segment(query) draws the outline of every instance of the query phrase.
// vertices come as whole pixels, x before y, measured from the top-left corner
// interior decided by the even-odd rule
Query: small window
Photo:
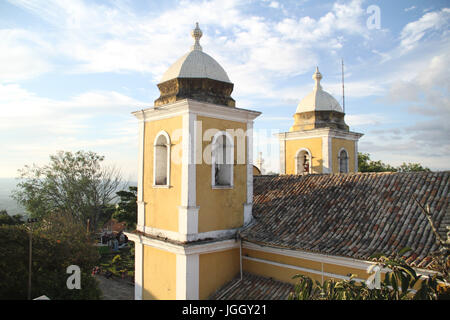
[[[233,152],[234,146],[231,137],[224,132],[220,132],[214,136],[212,147],[212,185],[218,187],[233,187],[233,163],[234,157]]]
[[[339,173],[348,173],[348,154],[346,150],[345,149],[341,149],[341,150],[338,157],[339,163]]]
[[[307,174],[311,173],[311,155],[308,149],[300,149],[297,153],[295,161],[296,163],[296,173],[299,174]]]
[[[154,144],[154,186],[169,186],[170,169],[170,138],[166,132],[161,132],[156,136]]]

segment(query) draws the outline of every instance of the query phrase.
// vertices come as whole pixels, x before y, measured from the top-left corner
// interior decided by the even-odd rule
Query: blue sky
[[[435,170],[450,170],[450,102],[449,98],[450,76],[450,7],[446,1],[247,1],[240,0],[186,1],[12,1],[0,1],[0,149],[0,177],[14,177],[25,164],[46,164],[49,155],[59,150],[91,150],[106,156],[106,162],[121,167],[126,178],[135,181],[137,172],[137,120],[129,113],[151,105],[160,95],[156,86],[165,70],[189,49],[192,43],[190,31],[198,21],[203,32],[201,43],[204,51],[213,57],[223,66],[234,85],[233,97],[239,107],[264,112],[255,122],[255,152],[263,152],[267,170],[278,170],[278,146],[271,134],[290,130],[297,104],[313,87],[312,75],[317,64],[323,76],[322,87],[341,101],[341,57],[345,62],[346,104],[346,120],[352,131],[365,133],[359,144],[360,151],[370,153],[373,159],[396,165],[406,162],[419,162]],[[371,6],[379,9],[380,17],[379,24],[370,24],[374,12]]]

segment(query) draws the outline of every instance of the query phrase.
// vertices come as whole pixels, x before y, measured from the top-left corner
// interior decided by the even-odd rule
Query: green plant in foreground
[[[356,275],[349,274],[347,279],[335,281],[334,279],[328,279],[322,283],[313,280],[307,276],[298,274],[292,277],[299,280],[287,299],[292,300],[412,300],[435,300],[439,298],[439,281],[443,281],[442,276],[435,274],[431,276],[419,276],[413,268],[407,265],[402,256],[410,250],[409,248],[404,248],[392,257],[389,257],[383,254],[376,254],[371,257],[377,259],[377,263],[374,265],[385,272],[384,280],[374,285],[376,276],[370,277],[371,280],[363,282],[355,280]]]

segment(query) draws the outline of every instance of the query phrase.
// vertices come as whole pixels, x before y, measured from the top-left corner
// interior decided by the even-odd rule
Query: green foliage
[[[19,225],[24,223],[24,220],[23,215],[18,214],[11,216],[8,214],[6,210],[0,210],[0,225]]]
[[[405,248],[392,257],[388,257],[382,254],[373,255],[372,258],[376,258],[378,262],[377,265],[383,270],[389,270],[378,288],[371,287],[365,282],[358,282],[353,279],[357,276],[349,273],[348,279],[337,281],[332,279],[328,279],[322,284],[303,275],[297,275],[293,277],[299,279],[293,291],[287,299],[294,300],[408,300],[412,299],[419,300],[434,300],[439,298],[439,284],[438,280],[443,281],[442,276],[436,275],[426,277],[421,281],[419,289],[414,293],[413,288],[421,278],[416,273],[414,269],[407,265],[402,256],[411,249]]]
[[[101,295],[96,279],[91,276],[91,271],[98,261],[99,255],[86,233],[85,227],[74,219],[70,214],[60,214],[47,215],[45,219],[33,224],[32,236],[32,285],[31,298],[46,295],[52,300],[67,299],[99,299]],[[0,289],[0,299],[27,299],[28,287],[29,241],[29,233],[28,224],[9,226],[0,226],[0,278],[2,282]],[[66,283],[67,279],[70,275],[66,273],[67,267],[71,265],[76,265],[80,267],[81,273],[81,289],[68,290]]]
[[[358,164],[360,172],[428,172],[432,171],[429,168],[425,167],[418,163],[404,163],[398,167],[394,167],[388,164],[383,163],[379,159],[378,161],[374,161],[370,159],[370,154],[366,153],[358,153]]]
[[[429,168],[425,167],[418,163],[402,163],[402,165],[397,168],[397,171],[400,172],[431,172],[431,170]]]
[[[122,182],[120,174],[115,168],[107,168],[100,165],[105,158],[93,152],[79,151],[75,153],[61,151],[54,155],[50,155],[50,163],[41,167],[34,165],[25,167],[19,171],[21,181],[17,184],[18,189],[13,192],[13,198],[26,208],[32,217],[43,217],[49,212],[66,212],[84,223],[90,222],[90,226],[95,229],[103,214],[103,210],[115,197],[115,192]]]
[[[119,253],[115,252],[102,253],[101,262],[100,264],[102,271],[108,271],[112,273],[115,277],[129,278],[129,280],[133,280],[134,276],[134,248],[133,244],[129,242],[130,248],[122,248]]]
[[[130,186],[128,191],[123,190],[116,193],[120,198],[120,202],[116,206],[115,212],[113,213],[112,217],[120,222],[125,222],[127,227],[127,228],[134,229],[136,225],[137,217],[137,187]]]
[[[366,153],[358,153],[358,163],[359,171],[362,172],[393,172],[398,171],[393,167],[387,164],[385,164],[380,161],[372,161],[370,158],[370,154]]]

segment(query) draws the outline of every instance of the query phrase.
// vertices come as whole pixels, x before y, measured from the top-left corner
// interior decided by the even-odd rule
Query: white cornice
[[[276,134],[280,140],[294,140],[316,138],[321,138],[327,136],[334,138],[338,138],[355,141],[359,140],[364,134],[355,132],[350,132],[344,131],[328,128],[321,128],[319,129],[315,129],[303,131],[295,131],[287,132]]]
[[[189,112],[197,115],[210,117],[241,122],[245,122],[252,121],[261,114],[261,112],[238,108],[218,105],[189,99],[184,99],[168,104],[149,108],[133,112],[131,113],[141,121],[152,121],[177,116],[182,115]]]
[[[195,243],[193,244],[187,244],[185,245],[172,243],[165,241],[152,238],[146,236],[142,234],[130,233],[125,233],[128,239],[136,243],[147,245],[155,248],[167,251],[172,253],[185,255],[200,254],[213,252],[226,250],[240,247],[239,246],[239,241],[232,239],[220,240],[202,243],[200,244]]]

